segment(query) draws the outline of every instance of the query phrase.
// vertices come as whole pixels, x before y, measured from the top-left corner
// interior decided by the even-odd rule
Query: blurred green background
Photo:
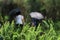
[[[17,8],[17,7],[21,9],[22,14],[27,18],[29,13],[32,11],[35,11],[33,10],[41,12],[46,18],[52,18],[54,20],[60,20],[59,16],[60,18],[60,0],[0,0],[0,14],[2,14],[2,16],[9,15],[9,13],[12,9]]]

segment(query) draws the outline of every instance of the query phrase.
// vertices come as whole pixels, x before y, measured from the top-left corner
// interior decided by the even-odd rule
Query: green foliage
[[[12,21],[11,25],[7,20],[4,24],[4,26],[3,24],[1,28],[0,29],[0,33],[1,37],[5,40],[49,40],[47,39],[52,40],[60,40],[60,35],[58,34],[57,33],[55,29],[54,30],[55,25],[54,27],[55,23],[51,20],[45,21],[46,20],[43,21],[44,25],[39,25],[36,30],[35,32],[35,27],[30,27],[29,24],[26,24],[23,28],[21,32],[18,31],[21,29],[17,29],[16,32],[14,28],[15,26],[14,21]],[[46,31],[46,28],[44,32],[42,28],[44,28],[44,26],[49,27]],[[41,34],[42,31],[44,34]],[[59,26],[59,25],[58,24],[58,26]]]

